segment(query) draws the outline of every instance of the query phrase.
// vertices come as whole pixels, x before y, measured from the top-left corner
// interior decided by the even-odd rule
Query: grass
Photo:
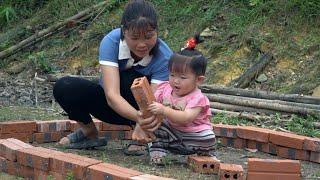
[[[212,118],[212,122],[217,124],[220,123],[234,125],[259,126],[257,127],[267,128],[275,130],[282,128],[289,131],[302,135],[312,137],[316,137],[320,138],[320,129],[316,128],[313,123],[314,122],[318,122],[317,118],[309,116],[305,117],[303,117],[295,115],[291,115],[290,117],[286,118],[281,118],[281,117],[280,113],[272,117],[272,120],[268,121],[269,122],[263,121],[254,121],[246,119],[234,117],[228,117],[224,114],[217,114]]]

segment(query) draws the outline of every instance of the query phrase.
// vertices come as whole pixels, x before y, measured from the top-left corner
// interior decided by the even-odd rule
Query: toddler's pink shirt
[[[167,81],[158,85],[157,89],[155,93],[155,97],[157,102],[161,103],[166,106],[170,107],[173,109],[184,111],[186,109],[191,109],[197,107],[202,107],[202,110],[198,116],[190,123],[185,125],[181,125],[174,123],[168,119],[166,119],[171,126],[176,129],[185,132],[197,132],[210,129],[212,130],[212,126],[210,122],[210,118],[212,115],[210,109],[210,104],[208,98],[204,95],[202,94],[201,90],[197,89],[189,94],[182,97],[173,97],[172,94],[172,89],[168,81]]]

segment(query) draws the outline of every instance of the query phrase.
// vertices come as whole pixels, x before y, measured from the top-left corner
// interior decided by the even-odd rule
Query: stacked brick
[[[285,158],[289,159],[310,161],[320,163],[320,138],[312,138],[295,134],[275,131],[267,129],[260,128],[247,126],[238,126],[217,124],[213,124],[215,134],[221,140],[222,145],[237,148],[241,148],[256,149],[259,151],[279,156]]]
[[[207,174],[218,174],[220,180],[243,180],[244,178],[244,173],[243,169],[241,165],[232,164],[220,163],[220,161],[215,158],[206,156],[200,156],[190,155],[192,156],[188,156],[188,163],[192,170],[195,172]]]
[[[71,133],[81,126],[75,121],[69,120],[54,120],[52,121],[30,121],[8,122],[0,122],[0,139],[15,138],[27,143],[45,143],[56,142],[60,140],[61,138],[66,136]],[[105,137],[109,140],[127,140],[131,139],[132,132],[132,127],[124,125],[115,125],[103,122],[94,118],[94,122],[97,128],[100,137]]]
[[[300,161],[294,160],[281,160],[265,159],[249,158],[248,161],[248,165],[247,180],[257,180],[255,179],[264,180],[274,180],[278,179],[285,180],[300,180],[301,178],[301,166]]]
[[[110,164],[94,159],[68,153],[61,152],[40,147],[36,147],[13,138],[0,140],[0,172],[22,177],[29,179],[47,179],[50,177],[57,180],[62,180],[72,176],[75,180],[113,179],[128,179],[139,180],[150,179],[169,180],[169,178],[160,177],[142,173],[137,171]]]

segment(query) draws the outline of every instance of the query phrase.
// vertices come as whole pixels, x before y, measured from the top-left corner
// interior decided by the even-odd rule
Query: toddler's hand
[[[153,103],[149,105],[148,110],[152,113],[156,115],[164,115],[164,108],[165,108],[162,104],[157,102],[153,102]]]

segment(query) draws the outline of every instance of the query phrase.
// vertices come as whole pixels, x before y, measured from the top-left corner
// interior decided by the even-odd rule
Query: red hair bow
[[[191,38],[189,38],[186,43],[185,46],[185,48],[190,49],[194,49],[195,48],[197,44],[197,40],[193,37]]]

